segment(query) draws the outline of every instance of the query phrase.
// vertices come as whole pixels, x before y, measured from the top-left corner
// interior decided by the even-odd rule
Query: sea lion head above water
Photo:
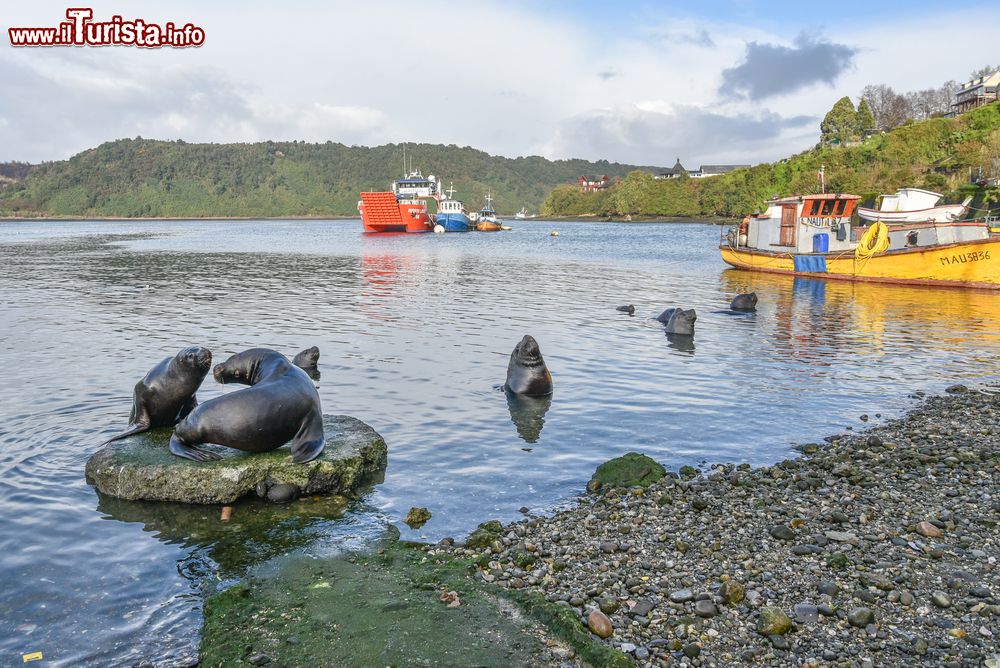
[[[697,319],[696,311],[693,309],[674,308],[665,310],[657,319],[664,323],[666,327],[666,333],[681,336],[694,336],[694,326]]]
[[[504,388],[508,391],[529,396],[544,396],[552,393],[552,379],[543,359],[537,342],[531,335],[525,335],[515,347],[510,357],[507,374],[507,378]]]
[[[755,292],[737,295],[732,301],[730,307],[733,310],[752,311],[756,309],[758,298]]]

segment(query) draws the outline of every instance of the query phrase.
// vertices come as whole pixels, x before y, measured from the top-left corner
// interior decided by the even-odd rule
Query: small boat
[[[500,231],[502,226],[492,205],[492,197],[488,191],[486,198],[486,203],[479,213],[476,228],[477,231]]]
[[[961,204],[937,205],[941,198],[941,194],[917,188],[901,188],[894,194],[883,195],[878,209],[858,207],[859,218],[870,221],[880,221],[888,223],[914,223],[926,221],[935,222],[944,222],[958,220],[964,217],[973,198],[968,198]]]
[[[884,221],[851,220],[859,199],[857,195],[824,193],[771,199],[764,213],[745,217],[740,225],[731,229],[720,241],[720,252],[723,260],[737,269],[822,278],[877,282],[1000,289],[1000,238],[991,235],[986,220],[926,220],[888,225]]]
[[[535,218],[535,214],[528,214],[527,209],[523,207],[515,214],[515,218],[522,220],[527,219],[531,219]]]
[[[468,232],[470,228],[470,219],[462,201],[452,198],[455,191],[452,185],[447,191],[448,197],[438,200],[438,210],[436,218],[436,224],[442,227],[445,232]]]

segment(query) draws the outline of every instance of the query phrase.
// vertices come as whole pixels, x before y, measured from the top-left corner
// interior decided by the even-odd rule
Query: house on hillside
[[[611,178],[605,175],[594,177],[589,177],[581,175],[578,180],[578,183],[582,192],[594,192],[606,189],[611,186],[612,182]]]
[[[685,169],[677,158],[675,164],[672,168],[666,169],[654,174],[654,178],[658,180],[677,178],[683,174],[686,174],[693,178],[702,178],[714,176],[727,173],[736,169],[747,168],[751,166],[746,164],[730,165],[702,165],[698,170],[690,171]]]
[[[963,84],[956,94],[956,100],[951,106],[950,116],[957,115],[978,107],[997,101],[1000,87],[1000,68],[991,74],[972,80]]]
[[[750,168],[750,164],[738,164],[734,165],[703,165],[695,172],[691,172],[690,176],[694,178],[702,178],[720,175],[730,172],[737,169]]]
[[[671,168],[662,170],[654,175],[654,178],[658,180],[677,178],[683,174],[688,173],[686,169],[681,164],[678,157],[676,160],[675,165]]]

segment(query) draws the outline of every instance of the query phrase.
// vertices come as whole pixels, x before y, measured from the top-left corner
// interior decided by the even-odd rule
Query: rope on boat
[[[855,275],[859,275],[863,272],[871,258],[878,254],[883,253],[889,249],[890,243],[888,228],[884,222],[880,221],[876,221],[866,230],[859,241],[855,251]],[[857,266],[857,260],[862,260],[863,262],[859,270]]]

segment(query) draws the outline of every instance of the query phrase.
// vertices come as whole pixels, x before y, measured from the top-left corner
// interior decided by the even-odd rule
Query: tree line
[[[358,195],[361,190],[388,190],[393,179],[403,176],[403,146],[393,144],[369,148],[336,143],[268,142],[237,144],[200,144],[137,138],[108,142],[64,160],[29,166],[22,163],[8,163],[12,178],[0,178],[0,216],[211,217],[356,216]],[[550,160],[536,156],[507,158],[453,145],[407,144],[406,154],[425,175],[435,174],[446,188],[453,181],[457,197],[471,210],[479,210],[488,191],[492,193],[497,211],[510,214],[525,206],[536,211],[552,187],[585,175],[625,176],[637,166],[602,161]]]

